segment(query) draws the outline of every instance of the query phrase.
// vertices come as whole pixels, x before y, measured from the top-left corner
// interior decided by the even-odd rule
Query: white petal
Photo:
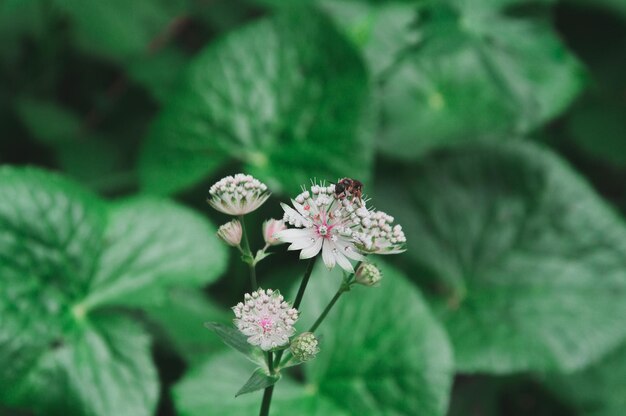
[[[305,249],[312,246],[314,244],[317,239],[322,238],[318,236],[314,236],[314,234],[309,235],[311,236],[294,241],[288,248],[288,250],[300,250]]]
[[[303,223],[303,224],[307,224],[310,223],[310,220],[306,219],[294,209],[283,203],[280,203],[281,206],[287,215],[291,216],[297,219]]]
[[[280,241],[292,243],[300,240],[305,238],[310,239],[312,230],[304,228],[289,228],[291,229],[286,229],[279,232],[275,234],[275,238],[279,239]]]
[[[353,274],[354,270],[353,267],[347,258],[343,255],[341,251],[338,251],[335,255],[336,260],[338,265],[343,269],[348,272],[352,272]]]
[[[357,252],[352,243],[346,242],[339,239],[335,243],[340,251],[344,255],[348,258],[357,261],[361,261],[366,260],[361,254]]]
[[[329,240],[324,240],[323,244],[322,253],[323,260],[325,265],[330,269],[332,269],[335,265],[335,257],[333,251],[334,250],[335,246],[333,242]]]
[[[318,254],[320,250],[322,247],[323,238],[318,238],[313,245],[301,251],[300,255],[300,259],[306,259],[311,258]]]

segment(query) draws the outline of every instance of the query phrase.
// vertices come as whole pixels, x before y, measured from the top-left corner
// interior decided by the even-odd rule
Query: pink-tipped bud
[[[282,220],[273,219],[269,219],[264,222],[262,227],[264,240],[270,246],[282,244],[283,242],[273,236],[278,232],[284,230],[287,228]]]
[[[242,238],[242,228],[240,222],[237,220],[233,220],[220,226],[217,233],[218,237],[224,241],[228,245],[235,247],[239,246]]]

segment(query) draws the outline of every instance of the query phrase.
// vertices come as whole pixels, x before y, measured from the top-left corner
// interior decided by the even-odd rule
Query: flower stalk
[[[254,291],[258,289],[258,284],[257,284],[255,264],[254,258],[251,251],[249,241],[245,224],[244,215],[239,216],[239,221],[241,225],[242,231],[243,253],[242,252],[244,262],[248,264],[249,268],[250,281],[252,290]]]

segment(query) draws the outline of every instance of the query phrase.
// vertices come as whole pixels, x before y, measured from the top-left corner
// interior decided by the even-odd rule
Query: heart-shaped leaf
[[[118,312],[103,312],[113,306],[137,307],[154,304],[165,297],[171,287],[184,286],[195,287],[216,279],[225,267],[225,250],[216,239],[214,227],[199,216],[172,203],[148,199],[135,199],[110,205],[59,176],[38,170],[3,167],[0,171],[0,216],[0,363],[1,403],[11,407],[32,409],[47,414],[105,415],[118,414],[149,415],[155,410],[158,388],[158,378],[150,357],[150,342],[143,329]]]
[[[243,162],[248,170],[276,189],[284,186],[294,190],[314,177],[333,180],[348,175],[364,180],[369,176],[373,149],[370,137],[362,132],[368,94],[368,82],[364,66],[358,54],[323,15],[310,8],[288,9],[270,18],[266,18],[231,33],[207,48],[193,62],[180,90],[155,123],[141,155],[140,171],[144,188],[150,192],[170,193],[196,183],[233,159]]]
[[[458,370],[467,372],[572,371],[593,362],[619,344],[626,336],[626,328],[621,318],[626,312],[626,229],[621,219],[599,199],[589,185],[557,157],[546,150],[526,142],[509,142],[460,146],[429,156],[415,169],[397,170],[395,174],[409,179],[410,183],[399,188],[393,179],[385,180],[377,187],[376,199],[384,210],[387,204],[405,230],[409,244],[409,254],[422,271],[416,277],[435,277],[424,283],[448,292],[449,298],[441,313],[453,343]]]

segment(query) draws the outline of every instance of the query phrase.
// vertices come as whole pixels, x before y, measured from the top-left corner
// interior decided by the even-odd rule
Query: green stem
[[[273,354],[270,350],[266,353],[266,357],[268,366],[269,373],[272,374],[274,373],[273,362]]]
[[[314,256],[309,262],[306,269],[293,305],[293,308],[298,309],[300,305],[306,288],[309,280],[316,261],[318,256]],[[284,350],[276,352],[276,361],[277,365],[280,365]]]
[[[274,385],[265,388],[261,407],[260,412],[260,416],[268,416],[274,387]],[[274,374],[273,357],[273,353],[269,350],[266,354],[267,363],[269,372],[271,375]]]
[[[251,286],[253,291],[256,291],[258,287],[256,277],[255,264],[254,266],[253,258],[254,258],[251,251],[246,229],[245,225],[244,216],[240,214],[239,219],[242,229],[242,236],[244,255],[247,259],[246,258],[249,267],[250,277]]]
[[[316,261],[318,256],[314,256],[309,262],[306,269],[297,294],[292,308],[298,309],[300,305],[309,280]]]
[[[274,388],[274,385],[267,387],[264,392],[262,403],[259,415],[262,416],[269,416],[269,411],[273,392]]]
[[[350,287],[347,280],[342,283],[340,287],[334,296],[326,307],[322,313],[308,331],[314,333],[320,325],[343,293],[348,291]]]

